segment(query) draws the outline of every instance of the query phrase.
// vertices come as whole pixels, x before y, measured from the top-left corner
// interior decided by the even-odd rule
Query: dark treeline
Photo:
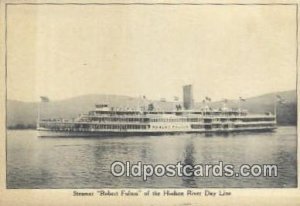
[[[21,130],[26,129],[36,129],[36,125],[32,124],[18,124],[14,125],[11,125],[7,126],[7,129],[17,129],[15,130],[20,129],[20,130],[23,129]]]

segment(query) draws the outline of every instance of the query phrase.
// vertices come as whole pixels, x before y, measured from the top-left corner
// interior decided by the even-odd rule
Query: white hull
[[[221,133],[242,132],[251,131],[253,132],[272,131],[276,129],[275,125],[274,127],[260,127],[242,128],[238,128],[216,129],[211,129],[207,130],[203,129],[195,130],[187,130],[183,131],[177,130],[179,131],[165,130],[144,130],[140,131],[134,130],[130,131],[110,130],[105,130],[99,131],[101,130],[72,131],[63,131],[51,130],[43,128],[39,128],[38,131],[38,136],[41,137],[94,137],[117,136],[139,136],[150,135],[148,136],[155,135],[173,134],[192,133]]]

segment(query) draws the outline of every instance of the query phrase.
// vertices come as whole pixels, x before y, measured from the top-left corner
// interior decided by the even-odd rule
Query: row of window
[[[90,128],[93,129],[108,129],[119,130],[136,129],[145,129],[150,128],[150,125],[91,125]]]
[[[174,119],[173,117],[173,119],[169,118],[171,119],[163,118],[158,118],[156,119],[150,119],[150,122],[187,122],[187,119],[182,118],[178,118]]]
[[[90,118],[82,118],[81,121],[84,122],[91,122],[95,121],[100,122],[146,122],[150,119],[146,118],[124,118],[108,117],[102,117],[100,118],[94,117]]]
[[[275,125],[273,124],[267,124],[261,125],[253,124],[250,124],[246,125],[236,125],[233,127],[238,128],[242,128],[257,127],[272,127]]]
[[[150,125],[108,125],[92,124],[94,125],[82,124],[63,125],[53,124],[40,124],[41,127],[44,127],[55,130],[69,130],[67,129],[75,130],[90,129],[114,129],[118,130],[135,129],[145,129],[150,128]]]
[[[258,121],[256,122],[265,121],[273,121],[276,119],[272,118],[252,118],[242,119],[232,118],[228,119],[224,118],[209,119],[197,118],[151,118],[153,119],[145,118],[127,118],[107,117],[103,117],[101,118],[94,117],[90,118],[82,118],[81,121],[84,122],[111,122],[160,122],[202,122],[206,123],[217,122],[237,122],[235,121],[249,122]]]

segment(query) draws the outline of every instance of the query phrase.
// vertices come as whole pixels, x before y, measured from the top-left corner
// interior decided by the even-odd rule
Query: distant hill
[[[155,108],[163,110],[175,108],[175,104],[171,102],[167,102],[153,101],[144,99],[125,96],[113,95],[85,95],[58,101],[49,101],[51,102],[41,104],[41,118],[74,118],[83,113],[86,113],[94,108],[95,104],[106,103],[113,107],[121,107],[136,108],[140,106],[149,104],[150,102],[154,104]],[[26,102],[11,100],[7,100],[7,124],[8,128],[34,128],[36,124],[36,120],[38,115],[38,102]],[[296,125],[297,121],[297,98],[296,91],[288,91],[276,93],[283,97],[286,101],[285,105],[278,104],[278,108],[277,112],[278,116],[278,123],[282,125]],[[241,107],[252,113],[256,113],[273,112],[274,108],[274,93],[249,98],[244,102],[242,102]],[[238,100],[229,100],[227,104],[228,107],[237,108],[238,106]],[[221,102],[213,102],[208,105],[214,108],[220,108],[223,103]],[[195,103],[195,107],[198,108],[202,107],[201,103]]]

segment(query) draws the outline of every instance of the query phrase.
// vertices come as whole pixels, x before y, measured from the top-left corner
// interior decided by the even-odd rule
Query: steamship
[[[183,108],[178,104],[174,110],[160,111],[156,110],[153,104],[149,104],[147,109],[116,109],[106,104],[97,104],[94,109],[86,114],[82,114],[78,118],[70,120],[60,119],[38,119],[37,128],[40,137],[51,136],[57,136],[55,137],[68,136],[72,137],[79,136],[85,137],[94,136],[120,136],[143,135],[158,135],[167,134],[190,133],[215,133],[220,132],[224,133],[250,131],[271,131],[276,129],[276,114],[269,113],[259,114],[249,114],[246,110],[236,109],[229,109],[224,106],[218,109],[214,109],[207,107],[197,110],[193,109],[193,100],[192,85],[185,85],[183,88]]]

